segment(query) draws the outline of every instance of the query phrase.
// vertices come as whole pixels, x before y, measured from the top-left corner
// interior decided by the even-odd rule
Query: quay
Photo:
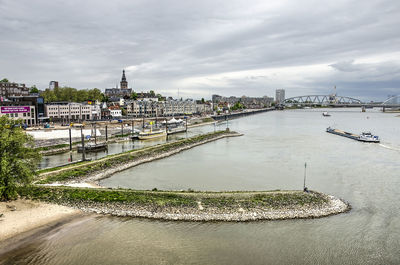
[[[243,117],[250,115],[266,112],[275,110],[274,106],[273,108],[266,108],[257,110],[240,112],[236,112],[228,114],[213,115],[210,117],[217,121],[220,120],[224,120]]]

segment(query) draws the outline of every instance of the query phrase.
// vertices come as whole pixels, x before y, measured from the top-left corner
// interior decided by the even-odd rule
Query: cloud
[[[276,88],[286,88],[286,94],[294,96],[310,93],[323,94],[337,84],[343,84],[346,88],[346,93],[375,100],[385,97],[398,87],[400,33],[399,22],[400,2],[394,0],[346,1],[321,2],[312,0],[295,1],[289,0],[272,2],[236,0],[226,1],[189,1],[167,0],[108,1],[14,0],[0,0],[0,34],[5,37],[0,39],[0,75],[16,81],[45,88],[50,80],[58,80],[61,84],[82,88],[93,87],[104,88],[114,86],[119,82],[122,69],[126,68],[128,81],[137,90],[157,90],[169,95],[175,95],[178,88],[185,96],[202,97],[217,93],[228,95],[250,94],[254,96],[273,95]]]

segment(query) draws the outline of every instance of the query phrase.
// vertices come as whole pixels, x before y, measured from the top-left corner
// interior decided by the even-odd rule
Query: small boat
[[[88,144],[83,147],[85,148],[85,152],[95,152],[100,151],[107,150],[108,147],[106,143],[99,143],[97,144],[91,143]],[[83,152],[83,148],[82,145],[80,145],[77,147],[78,153],[82,153]]]
[[[154,130],[150,129],[149,131],[141,131],[138,136],[138,139],[141,140],[145,140],[157,138],[164,137],[168,136],[167,135],[166,131],[161,129]]]
[[[322,115],[326,117],[330,117],[331,115],[327,112],[323,112]]]

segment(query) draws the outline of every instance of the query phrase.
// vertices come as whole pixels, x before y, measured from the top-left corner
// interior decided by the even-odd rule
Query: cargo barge
[[[347,132],[329,127],[326,130],[326,132],[349,138],[355,140],[363,142],[379,143],[380,141],[379,137],[371,134],[370,132],[364,132],[360,135],[355,134]]]

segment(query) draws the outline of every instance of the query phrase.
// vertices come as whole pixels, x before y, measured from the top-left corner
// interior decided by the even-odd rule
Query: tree
[[[149,93],[151,97],[155,97],[155,92],[152,90],[151,89]]]
[[[8,200],[16,198],[17,194],[16,189],[19,185],[27,185],[31,183],[36,173],[36,169],[38,164],[41,159],[41,155],[39,153],[34,147],[33,137],[27,134],[18,125],[22,122],[18,120],[11,120],[6,116],[2,116],[0,119],[0,200]]]
[[[47,89],[40,94],[44,99],[44,100],[46,103],[51,102],[56,102],[57,100],[57,98],[53,90]]]
[[[2,78],[4,79],[0,80],[0,82],[7,83],[10,81],[6,78]]]
[[[206,103],[205,102],[204,98],[202,98],[201,101],[202,104]]]
[[[30,93],[33,94],[35,93],[39,93],[39,91],[35,85],[33,85],[30,90]]]
[[[138,96],[139,95],[135,92],[132,92],[131,97],[132,100],[137,100]]]
[[[158,99],[158,101],[163,101],[164,99],[162,95],[161,94],[157,94],[156,96]]]
[[[101,96],[101,102],[108,102],[109,100],[109,99],[106,95],[102,93]]]
[[[88,92],[88,100],[96,101],[100,101],[102,98],[102,93],[99,89],[95,88],[91,89],[89,89]]]

